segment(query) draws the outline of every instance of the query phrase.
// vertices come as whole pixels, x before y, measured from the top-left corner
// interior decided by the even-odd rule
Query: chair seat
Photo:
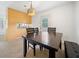
[[[29,43],[33,45],[36,45],[33,41],[29,40],[28,41]]]

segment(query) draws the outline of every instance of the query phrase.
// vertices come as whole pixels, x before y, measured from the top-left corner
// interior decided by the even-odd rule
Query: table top
[[[51,47],[57,49],[59,48],[59,45],[62,37],[62,33],[55,33],[57,34],[46,32],[41,32],[37,35],[35,35],[31,37],[33,41],[34,40],[35,41],[43,44]]]

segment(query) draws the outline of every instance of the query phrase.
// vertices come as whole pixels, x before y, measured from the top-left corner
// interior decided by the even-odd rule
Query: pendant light
[[[27,10],[27,14],[30,16],[34,16],[36,13],[35,9],[32,7],[32,0],[30,6],[31,7]]]

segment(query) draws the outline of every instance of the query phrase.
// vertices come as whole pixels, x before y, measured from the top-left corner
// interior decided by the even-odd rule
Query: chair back
[[[34,28],[28,28],[26,29],[27,33],[27,37],[29,38],[34,35]]]
[[[56,33],[56,28],[48,27],[48,32],[51,33]]]
[[[39,33],[39,29],[38,28],[34,28],[34,33],[38,34]]]

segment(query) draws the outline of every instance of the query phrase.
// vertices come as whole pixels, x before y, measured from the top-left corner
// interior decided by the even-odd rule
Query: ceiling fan
[[[34,16],[36,13],[35,8],[33,8],[32,3],[32,1],[29,2],[31,2],[30,5],[30,9],[29,7],[26,11],[29,16]],[[23,6],[26,8],[26,5]]]

